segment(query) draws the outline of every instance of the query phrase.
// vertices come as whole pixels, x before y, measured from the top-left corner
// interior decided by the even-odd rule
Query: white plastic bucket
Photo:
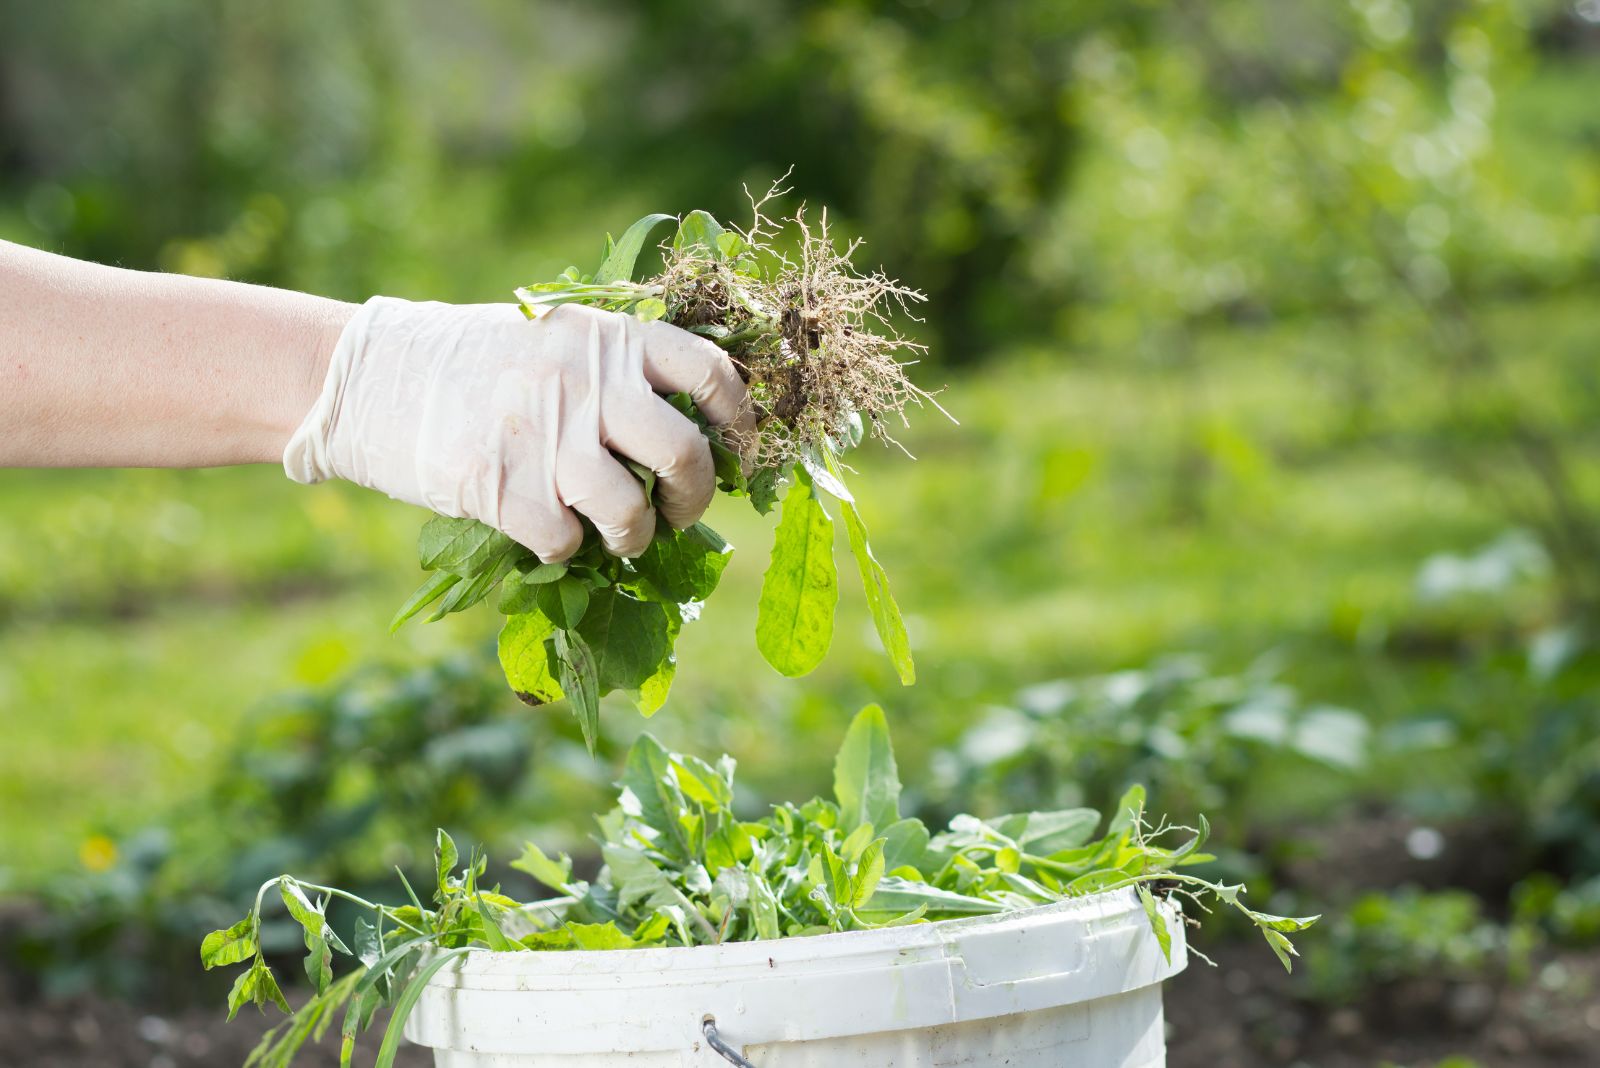
[[[1024,911],[881,930],[704,947],[588,952],[471,952],[432,978],[404,1028],[408,1040],[434,1049],[437,1068],[727,1068],[728,1062],[709,1046],[701,1029],[709,1016],[725,1042],[758,1068],[933,1068],[962,1065],[1006,1065],[1012,1068],[1144,1068],[1166,1063],[1160,983],[1186,967],[1185,939],[1176,906],[1161,905],[1172,941],[1169,964],[1133,891],[1119,891]]]

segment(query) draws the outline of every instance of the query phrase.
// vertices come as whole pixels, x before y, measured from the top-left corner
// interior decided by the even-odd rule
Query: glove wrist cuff
[[[333,460],[331,442],[347,393],[352,373],[365,356],[372,320],[386,308],[411,303],[397,298],[374,296],[364,303],[344,326],[333,349],[322,389],[313,405],[287,442],[282,459],[286,477],[301,484],[314,484],[333,477],[342,477]]]

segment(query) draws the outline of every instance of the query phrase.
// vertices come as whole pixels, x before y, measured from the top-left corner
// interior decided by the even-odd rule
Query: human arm
[[[104,268],[0,242],[0,421],[0,466],[203,466],[278,460],[301,482],[341,477],[449,515],[474,517],[504,531],[545,559],[563,559],[579,546],[581,514],[593,523],[610,551],[629,556],[644,550],[655,530],[655,509],[619,456],[656,470],[663,518],[680,528],[698,519],[715,490],[710,452],[697,427],[658,395],[687,391],[711,423],[751,423],[744,385],[725,356],[713,344],[673,327],[580,307],[559,308],[538,322],[528,322],[513,305],[448,305],[377,298],[360,307],[259,286]]]
[[[0,240],[0,467],[196,467],[278,461],[288,440],[322,387],[330,353],[356,306],[325,298],[236,282],[136,271],[83,262]]]

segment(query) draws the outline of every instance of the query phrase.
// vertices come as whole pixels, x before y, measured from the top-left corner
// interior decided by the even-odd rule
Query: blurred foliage
[[[1600,942],[1600,875],[1566,886],[1557,878],[1541,873],[1530,877],[1519,884],[1513,898],[1515,916],[1524,923],[1541,927],[1559,942],[1571,945],[1590,945]]]
[[[1287,764],[1303,796],[1317,792],[1303,777],[1320,773],[1332,780],[1323,790],[1334,797],[1350,789],[1350,774],[1365,768],[1369,722],[1353,710],[1308,704],[1293,688],[1278,681],[1276,657],[1266,657],[1238,676],[1212,675],[1198,656],[1168,656],[1145,668],[1096,677],[1039,683],[1021,692],[1013,705],[990,707],[953,747],[934,756],[930,791],[941,808],[1012,811],[1038,805],[1095,807],[1111,804],[1130,784],[1141,783],[1177,810],[1246,814],[1282,781],[1263,777],[1265,766]]]
[[[571,806],[586,812],[603,803],[605,786],[564,718],[529,716],[497,683],[486,651],[407,670],[362,668],[333,685],[275,698],[247,718],[235,744],[187,799],[157,821],[118,836],[91,836],[81,850],[82,869],[37,886],[39,913],[13,935],[6,956],[38,975],[46,992],[63,995],[92,987],[132,996],[154,979],[177,988],[190,971],[192,942],[253,895],[259,884],[290,868],[357,891],[390,884],[394,867],[425,872],[432,857],[408,848],[418,824],[456,828],[464,841],[512,848],[542,815]],[[299,941],[296,924],[287,922],[264,933],[268,950],[292,952]]]
[[[1446,983],[1524,974],[1537,938],[1533,931],[1516,924],[1505,926],[1490,919],[1476,895],[1458,890],[1427,892],[1409,887],[1390,892],[1365,894],[1329,922],[1315,948],[1306,953],[1306,987],[1311,996],[1326,1001],[1345,1002],[1382,993],[1383,989],[1408,980]]]

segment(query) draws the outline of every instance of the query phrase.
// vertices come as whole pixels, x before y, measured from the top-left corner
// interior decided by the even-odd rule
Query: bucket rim
[[[1135,913],[1144,922],[1143,906],[1130,886],[1022,909],[884,928],[704,945],[599,950],[499,951],[475,946],[437,974],[431,983],[464,987],[462,980],[475,975],[528,977],[672,972],[680,976],[709,970],[721,973],[811,962],[858,960],[885,955],[903,959],[923,953],[941,954],[947,946],[969,934],[1013,929],[1019,932],[1060,925],[1118,920]],[[1163,912],[1177,913],[1177,903],[1162,902]]]

